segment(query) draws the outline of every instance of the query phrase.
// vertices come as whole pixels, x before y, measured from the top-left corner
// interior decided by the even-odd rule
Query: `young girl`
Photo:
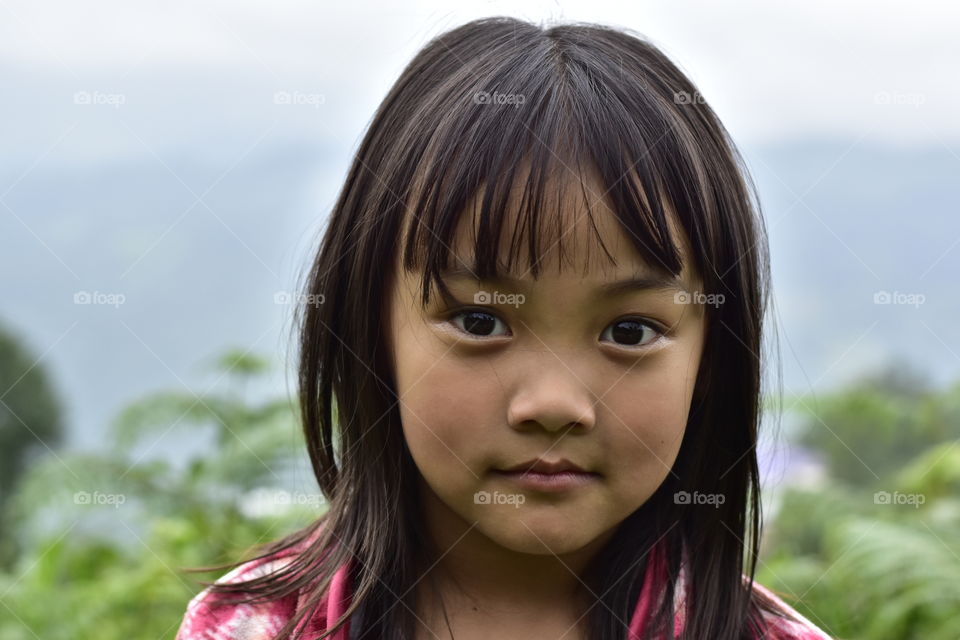
[[[324,303],[302,307],[299,380],[301,412],[312,465],[330,509],[309,527],[264,548],[191,600],[177,640],[224,638],[443,639],[820,639],[829,637],[753,579],[761,526],[756,449],[761,376],[760,349],[769,270],[761,217],[741,159],[722,125],[691,82],[652,44],[624,31],[585,23],[543,28],[512,18],[474,20],[431,41],[410,63],[375,114],[336,204],[304,290]]]

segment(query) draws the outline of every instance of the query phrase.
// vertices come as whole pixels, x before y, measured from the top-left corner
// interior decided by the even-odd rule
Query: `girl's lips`
[[[590,484],[598,478],[600,474],[578,471],[564,471],[552,473],[546,473],[530,471],[511,471],[493,470],[496,475],[506,478],[524,488],[535,491],[554,492],[567,491]]]

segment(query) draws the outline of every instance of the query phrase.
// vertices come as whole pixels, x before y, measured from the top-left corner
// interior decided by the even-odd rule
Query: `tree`
[[[61,404],[54,391],[45,368],[40,359],[34,356],[12,332],[0,326],[0,565],[8,566],[15,553],[10,537],[4,534],[10,530],[6,506],[29,462],[38,455],[57,447],[62,438]]]

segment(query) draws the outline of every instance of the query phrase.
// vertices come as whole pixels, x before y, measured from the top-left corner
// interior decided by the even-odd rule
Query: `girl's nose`
[[[567,428],[573,424],[583,429],[592,429],[596,420],[595,400],[588,386],[578,378],[576,374],[558,360],[534,373],[524,374],[524,378],[514,387],[515,392],[508,402],[508,424],[515,429],[527,429],[535,425],[552,432]]]

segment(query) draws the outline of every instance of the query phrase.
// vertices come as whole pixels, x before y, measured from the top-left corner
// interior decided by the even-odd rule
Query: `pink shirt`
[[[218,598],[206,588],[191,600],[175,640],[270,640],[305,602],[305,596],[293,594],[285,598],[261,604],[241,604],[217,603]],[[754,588],[764,593],[780,607],[802,622],[793,622],[765,613],[766,618],[771,624],[771,633],[764,636],[770,640],[831,640],[829,636],[759,583],[754,582]],[[333,623],[346,611],[350,603],[349,566],[343,565],[337,571],[316,615],[307,622],[306,632],[317,633],[326,630],[328,622]],[[630,623],[628,640],[637,640],[651,611],[653,580],[662,583],[664,575],[661,564],[654,555],[644,580],[644,584]],[[232,582],[270,573],[290,561],[288,556],[267,558],[239,565],[216,582]],[[684,599],[677,597],[675,611],[675,630],[678,634],[684,626]],[[349,620],[338,632],[331,636],[331,640],[351,640]],[[685,593],[684,572],[681,568],[678,585],[678,593]]]

